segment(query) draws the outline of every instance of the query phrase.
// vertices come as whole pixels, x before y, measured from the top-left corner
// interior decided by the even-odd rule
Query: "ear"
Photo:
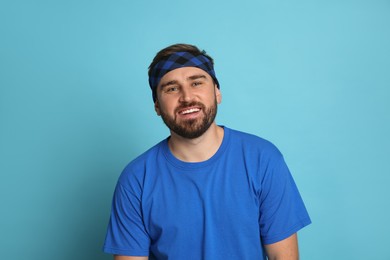
[[[222,95],[220,90],[217,86],[216,84],[215,87],[215,91],[217,103],[220,104],[222,101]]]
[[[154,108],[156,112],[156,113],[159,117],[161,115],[159,105],[157,99],[154,104]]]

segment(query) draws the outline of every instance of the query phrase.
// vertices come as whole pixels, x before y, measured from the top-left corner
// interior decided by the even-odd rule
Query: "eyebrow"
[[[168,86],[177,84],[179,82],[176,80],[172,80],[170,81],[169,81],[161,85],[160,88],[163,89]]]
[[[187,77],[187,80],[206,79],[208,78],[205,75],[201,74],[197,74],[195,75],[194,75]],[[172,80],[170,81],[169,81],[161,85],[160,88],[163,89],[168,86],[178,84],[178,81],[176,80]]]
[[[186,79],[189,80],[193,80],[200,79],[201,78],[206,79],[206,76],[202,74],[198,74],[191,76]]]

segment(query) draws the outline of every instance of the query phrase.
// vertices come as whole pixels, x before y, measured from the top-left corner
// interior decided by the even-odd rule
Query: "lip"
[[[198,112],[202,109],[201,108],[196,106],[191,106],[193,107],[187,107],[183,109],[181,109],[177,112],[181,115],[189,114]]]
[[[201,113],[202,108],[197,106],[193,106],[189,107],[183,108],[179,110],[177,112],[180,117],[191,118],[197,117],[199,114],[200,111]]]

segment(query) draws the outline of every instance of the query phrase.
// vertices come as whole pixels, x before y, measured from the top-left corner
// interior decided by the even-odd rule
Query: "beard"
[[[184,103],[174,111],[176,111],[187,108],[193,106],[197,106],[201,108],[201,113],[203,113],[203,117],[194,119],[183,120],[182,122],[178,122],[176,117],[171,117],[166,113],[164,111],[160,111],[161,116],[163,121],[170,130],[180,136],[184,138],[190,139],[194,139],[199,137],[203,135],[209,128],[214,121],[217,113],[217,103],[216,99],[214,103],[210,108],[206,108],[204,104],[197,102]]]

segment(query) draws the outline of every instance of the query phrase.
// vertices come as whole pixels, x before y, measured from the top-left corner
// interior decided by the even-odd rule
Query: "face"
[[[195,67],[182,67],[169,72],[163,76],[157,88],[157,100],[155,104],[155,110],[159,116],[160,114],[164,122],[172,132],[182,137],[190,139],[196,138],[202,135],[207,131],[214,121],[217,111],[217,106],[221,101],[221,95],[212,78],[207,72]]]

